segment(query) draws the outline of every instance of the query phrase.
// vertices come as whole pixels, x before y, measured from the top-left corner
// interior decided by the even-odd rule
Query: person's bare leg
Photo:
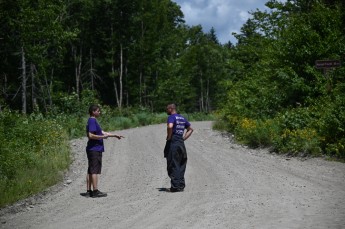
[[[98,190],[98,183],[99,175],[97,174],[92,174],[92,182],[93,190],[92,197],[106,197],[107,195],[107,193],[102,192]]]
[[[87,190],[91,190],[91,183],[90,178],[90,174],[87,174],[86,177],[86,182]]]
[[[93,190],[97,190],[98,188],[98,174],[92,174],[90,175],[91,181],[91,185],[92,183]]]

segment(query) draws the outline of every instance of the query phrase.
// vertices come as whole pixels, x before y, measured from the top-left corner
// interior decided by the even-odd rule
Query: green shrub
[[[327,99],[320,99],[317,104],[309,107],[301,108],[293,108],[277,114],[275,118],[260,120],[237,116],[225,115],[220,118],[216,123],[215,127],[228,130],[233,133],[239,142],[253,147],[269,146],[277,152],[286,153],[293,155],[307,155],[318,156],[325,154],[340,159],[345,159],[344,145],[345,141],[343,136],[345,136],[345,106],[342,105],[343,100],[339,99],[332,103]]]
[[[337,142],[333,143],[330,143],[326,144],[325,151],[326,149],[327,154],[334,157],[339,158],[344,160],[345,158],[345,138],[341,138],[343,139],[339,139]]]
[[[277,129],[272,120],[264,120],[266,121],[258,120],[254,120],[246,118],[243,118],[235,130],[236,135],[236,139],[242,143],[243,143],[252,147],[263,147],[271,145],[273,140],[276,135]]]
[[[153,118],[153,123],[158,124],[162,123],[166,123],[167,119],[167,117],[168,117],[166,113],[157,113],[159,114],[155,114],[155,116]]]
[[[278,113],[275,119],[278,122],[282,129],[292,129],[290,130],[300,129],[304,128],[310,125],[313,119],[313,112],[308,107],[306,108],[295,108],[287,110],[283,112]]]
[[[47,187],[52,185],[62,178],[60,171],[67,169],[70,162],[69,151],[68,134],[58,122],[54,120],[43,119],[41,115],[24,116],[18,113],[8,112],[2,112],[0,115],[0,134],[2,138],[1,144],[0,165],[0,182],[2,189],[2,197],[0,200],[0,207],[26,197],[43,190]]]
[[[322,139],[318,134],[315,129],[304,128],[302,129],[291,130],[289,129],[284,129],[281,135],[274,139],[274,146],[279,152],[292,154],[293,155],[298,155],[298,154],[318,156],[322,153],[321,147],[320,147]]]
[[[212,128],[216,130],[223,131],[229,131],[229,128],[227,126],[227,122],[221,119],[217,120],[216,120],[213,124]]]
[[[215,116],[211,113],[196,112],[196,113],[185,114],[185,117],[190,121],[211,121],[215,120]]]
[[[126,117],[119,117],[115,119],[116,121],[116,126],[115,124],[116,129],[128,129],[132,127],[134,126],[132,125],[137,125],[137,123],[133,123],[130,118]]]
[[[153,114],[148,113],[144,112],[140,112],[140,113],[135,114],[136,119],[137,119],[140,126],[143,126],[152,124],[153,118]]]

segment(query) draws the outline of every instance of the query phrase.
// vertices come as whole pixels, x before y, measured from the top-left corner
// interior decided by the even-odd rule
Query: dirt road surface
[[[127,136],[120,141],[114,138],[106,140],[102,174],[100,178],[100,190],[109,193],[107,198],[87,198],[80,195],[85,189],[85,179],[87,163],[84,150],[86,138],[75,140],[71,143],[74,153],[74,161],[63,183],[55,186],[42,195],[30,198],[0,211],[0,228],[30,228],[34,229],[65,228],[81,229],[90,228],[242,228],[314,228],[345,228],[345,164],[318,159],[289,158],[268,153],[267,150],[254,150],[232,143],[231,138],[212,130],[210,122],[195,122],[191,124],[195,130],[191,138],[186,141],[188,156],[185,191],[180,193],[169,193],[161,190],[170,187],[170,182],[166,172],[166,163],[163,154],[167,127],[163,124],[131,129],[115,132]]]

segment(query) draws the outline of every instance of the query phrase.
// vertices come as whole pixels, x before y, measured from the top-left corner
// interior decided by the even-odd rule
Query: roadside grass
[[[0,208],[43,191],[47,188],[61,181],[71,162],[69,140],[85,136],[85,126],[89,115],[82,116],[75,114],[59,114],[51,115],[33,114],[25,116],[18,112],[8,111],[4,111],[0,113],[0,138],[2,139],[0,143],[0,185],[1,189]],[[108,108],[104,108],[99,121],[103,129],[107,131],[114,131],[147,125],[165,123],[167,118],[167,113],[153,113],[143,110],[125,110],[119,111]],[[212,115],[200,113],[190,114],[184,114],[191,121],[215,120]]]
[[[0,208],[6,205],[39,192],[56,183],[63,178],[63,171],[67,170],[70,163],[70,152],[67,132],[56,121],[39,118],[31,116],[27,117],[17,113],[0,113],[0,136],[2,140],[0,145],[1,149],[0,160],[0,185],[1,189]]]
[[[13,203],[19,200],[40,192],[62,180],[63,176],[63,172],[67,169],[70,162],[69,155],[69,149],[63,149],[62,151],[60,147],[59,152],[55,152],[56,156],[64,158],[56,158],[49,157],[42,159],[37,159],[35,167],[26,169],[24,168],[17,168],[16,173],[14,179],[10,180],[0,180],[0,186],[3,187],[2,194],[0,202],[0,208],[8,204]]]

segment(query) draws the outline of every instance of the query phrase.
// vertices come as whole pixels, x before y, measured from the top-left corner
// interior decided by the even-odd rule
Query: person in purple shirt
[[[98,125],[97,119],[100,115],[101,111],[99,105],[91,105],[89,108],[89,112],[90,116],[87,122],[86,128],[86,132],[88,139],[86,150],[88,161],[88,170],[86,179],[87,187],[87,191],[83,196],[98,197],[103,197],[107,196],[107,194],[98,190],[98,177],[101,173],[102,163],[102,155],[104,151],[104,146],[103,139],[107,139],[109,137],[114,137],[118,139],[125,138],[121,135],[113,134],[103,131],[99,124]]]
[[[165,191],[172,192],[179,192],[184,190],[185,186],[185,181],[184,177],[186,169],[187,159],[187,153],[184,142],[186,140],[190,137],[193,132],[191,125],[186,118],[176,112],[176,104],[171,103],[167,107],[167,114],[169,115],[167,121],[167,131],[166,144],[164,150],[164,156],[167,160],[167,169],[168,175],[171,180],[171,187]]]

